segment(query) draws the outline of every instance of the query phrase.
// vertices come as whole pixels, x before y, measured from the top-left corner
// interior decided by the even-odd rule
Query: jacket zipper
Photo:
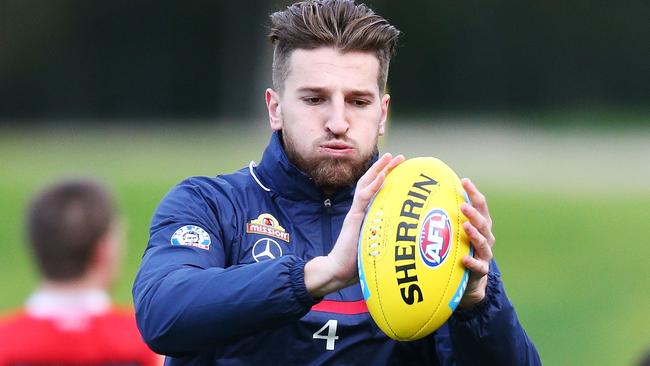
[[[323,201],[323,208],[321,216],[322,241],[323,245],[323,251],[322,255],[327,255],[331,250],[333,246],[331,232],[331,221],[332,205],[331,200],[328,198]]]

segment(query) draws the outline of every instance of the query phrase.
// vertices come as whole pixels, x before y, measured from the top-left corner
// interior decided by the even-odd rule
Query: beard
[[[373,158],[378,152],[377,141],[374,142],[374,148],[368,153],[357,157],[345,158],[326,157],[318,158],[309,158],[300,154],[297,150],[291,137],[282,132],[282,141],[289,161],[310,177],[318,187],[326,193],[334,191],[339,188],[354,185],[370,166]],[[329,136],[313,143],[315,145],[335,139],[335,136]],[[346,142],[352,144],[351,140]]]

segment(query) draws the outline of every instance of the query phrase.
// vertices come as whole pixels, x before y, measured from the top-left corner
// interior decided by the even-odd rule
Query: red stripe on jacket
[[[354,301],[344,301],[326,300],[322,300],[321,302],[312,306],[311,310],[313,311],[326,312],[351,315],[357,314],[368,313],[368,309],[366,304],[364,300]]]

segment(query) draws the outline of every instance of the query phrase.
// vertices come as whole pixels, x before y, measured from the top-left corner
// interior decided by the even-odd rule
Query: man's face
[[[378,136],[383,134],[390,97],[379,90],[378,84],[379,62],[374,52],[361,52],[355,51],[343,53],[334,48],[325,47],[312,50],[294,50],[289,59],[289,72],[281,95],[270,89],[265,93],[272,130],[282,131],[284,146],[290,161],[307,174],[328,194],[338,187],[354,184],[367,169],[373,153],[376,149]]]

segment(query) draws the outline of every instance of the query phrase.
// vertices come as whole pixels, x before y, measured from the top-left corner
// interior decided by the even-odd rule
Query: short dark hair
[[[335,47],[343,52],[350,51],[374,51],[378,58],[380,66],[378,76],[378,85],[381,93],[384,89],[386,84],[390,59],[394,55],[396,44],[400,31],[389,23],[386,19],[374,13],[370,8],[363,4],[357,4],[351,0],[308,0],[293,4],[283,11],[279,11],[270,15],[271,21],[271,29],[269,38],[274,46],[273,65],[273,85],[276,90],[281,91],[289,71],[288,59],[294,49],[313,49],[325,46]]]
[[[86,179],[76,179],[61,182],[48,187],[38,194],[29,207],[27,215],[27,230],[32,251],[39,269],[45,278],[56,281],[64,281],[71,280],[81,277],[86,271],[91,258],[99,241],[108,231],[114,219],[114,207],[111,195],[104,186],[94,180]]]

